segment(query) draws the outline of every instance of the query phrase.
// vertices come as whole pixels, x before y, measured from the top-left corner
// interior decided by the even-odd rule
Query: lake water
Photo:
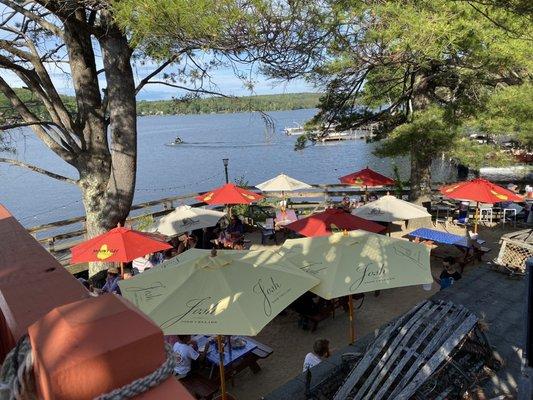
[[[371,153],[376,144],[368,144],[361,140],[316,145],[301,151],[294,151],[295,137],[288,137],[281,132],[284,127],[304,122],[313,116],[315,110],[296,110],[269,113],[275,125],[274,131],[266,129],[263,119],[256,113],[140,117],[138,121],[138,163],[137,188],[134,203],[210,189],[224,183],[224,170],[222,159],[229,158],[229,180],[242,179],[252,185],[266,180],[282,172],[308,183],[335,183],[338,177],[368,166],[391,177],[394,163],[398,164],[403,179],[408,179],[409,165],[405,159],[379,159]],[[34,226],[48,222],[82,215],[83,211],[77,187],[17,167],[0,164],[0,203],[4,205],[26,226]],[[77,177],[76,171],[44,146],[29,130],[11,132],[17,148],[16,158],[71,177]],[[449,167],[437,166],[434,174],[436,179],[446,179],[450,173]],[[185,143],[178,146],[167,146],[178,135]]]

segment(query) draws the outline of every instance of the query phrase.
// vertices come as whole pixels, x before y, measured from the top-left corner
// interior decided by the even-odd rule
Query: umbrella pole
[[[390,238],[391,234],[391,222],[388,222],[388,235]]]
[[[474,232],[476,235],[477,231],[479,215],[479,202],[476,203],[476,208],[474,218]]]
[[[349,318],[350,326],[350,344],[352,344],[355,342],[355,338],[354,317],[354,311],[353,307],[352,294],[348,295]]]
[[[121,279],[124,279],[124,263],[122,262],[118,263],[120,264],[120,269]]]
[[[226,386],[224,366],[224,346],[223,342],[222,337],[223,336],[219,335],[217,337],[217,345],[219,353],[219,367],[221,391],[221,400],[225,400],[227,399],[226,392]]]

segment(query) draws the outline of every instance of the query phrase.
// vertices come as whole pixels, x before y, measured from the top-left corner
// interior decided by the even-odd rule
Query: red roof
[[[117,227],[103,234],[75,246],[71,250],[72,255],[70,263],[76,263],[96,261],[117,262],[128,262],[144,255],[172,248],[169,244],[148,233],[137,231],[124,227]]]
[[[234,204],[249,204],[263,198],[263,196],[254,192],[238,187],[235,185],[230,183],[204,194],[196,197],[196,199],[205,203],[213,205]]]
[[[286,225],[287,228],[307,237],[322,236],[326,236],[332,233],[332,229],[349,230],[354,230],[359,229],[375,233],[379,233],[387,229],[378,223],[361,218],[348,213],[341,209],[328,209],[323,212],[312,215]]]
[[[367,167],[367,168],[361,170],[345,176],[339,178],[340,182],[344,184],[348,184],[362,186],[390,186],[395,184],[394,180],[378,173],[375,171]]]
[[[484,179],[478,178],[468,181],[455,183],[451,185],[441,187],[440,192],[445,196],[454,199],[463,200],[467,200],[486,203],[494,203],[511,201],[520,202],[525,200],[522,197],[511,191]]]

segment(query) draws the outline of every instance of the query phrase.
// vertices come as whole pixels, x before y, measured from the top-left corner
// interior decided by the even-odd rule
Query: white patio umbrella
[[[295,179],[284,174],[281,174],[273,178],[255,186],[259,189],[264,192],[287,192],[299,190],[312,188],[312,186],[308,184],[301,181]]]
[[[221,218],[225,215],[223,212],[202,208],[195,208],[185,205],[178,207],[173,211],[162,218],[161,219],[156,227],[155,231],[168,236],[171,236],[198,229],[215,226]]]
[[[352,214],[365,219],[375,221],[386,222],[390,223],[396,221],[428,217],[431,216],[424,207],[399,199],[391,195],[386,195],[361,207],[357,208],[352,211]]]

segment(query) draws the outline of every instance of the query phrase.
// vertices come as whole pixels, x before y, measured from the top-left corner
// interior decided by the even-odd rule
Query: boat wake
[[[271,146],[277,144],[272,142],[268,143],[242,143],[214,142],[183,142],[179,144],[170,143],[166,143],[165,146],[171,147],[182,148],[192,148],[190,147],[199,148],[241,148],[262,147]]]

